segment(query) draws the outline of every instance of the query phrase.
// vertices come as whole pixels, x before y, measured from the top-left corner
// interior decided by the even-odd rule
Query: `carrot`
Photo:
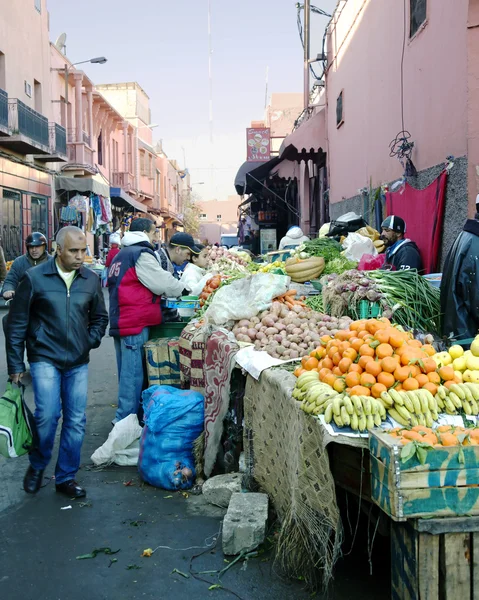
[[[297,292],[296,290],[291,290],[287,291],[284,295],[287,296],[296,296]]]

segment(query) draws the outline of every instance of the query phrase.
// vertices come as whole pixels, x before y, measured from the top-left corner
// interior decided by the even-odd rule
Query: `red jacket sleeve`
[[[106,267],[109,267],[111,264],[116,255],[120,252],[120,249],[118,248],[113,248],[109,250],[105,264]]]

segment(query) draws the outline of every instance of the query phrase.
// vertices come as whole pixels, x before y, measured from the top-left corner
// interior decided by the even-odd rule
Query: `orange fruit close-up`
[[[364,344],[360,347],[359,352],[360,356],[369,356],[374,357],[375,355],[375,350],[368,344]]]
[[[409,377],[403,381],[403,389],[406,391],[410,391],[419,389],[419,383],[417,379],[413,377]]]
[[[421,361],[422,363],[421,368],[424,373],[428,374],[432,372],[435,372],[437,368],[437,365],[435,361],[431,358],[425,358]]]
[[[369,396],[371,395],[370,388],[362,386],[363,385],[359,385],[352,388],[351,387],[350,394],[352,396],[356,395],[359,396]]]
[[[436,394],[438,390],[438,385],[437,385],[433,383],[428,380],[428,384],[427,382],[423,387],[423,389],[428,390],[432,395],[436,395]]]
[[[382,370],[389,373],[394,373],[394,372],[399,365],[399,360],[395,357],[386,357],[382,359],[381,364]]]
[[[319,377],[322,382],[325,382],[325,377],[330,374],[331,374],[332,371],[330,369],[323,367],[319,372]]]
[[[382,372],[382,368],[380,362],[379,362],[373,360],[366,362],[365,371],[375,377],[376,377]]]
[[[360,375],[358,372],[352,371],[353,372],[349,372],[346,376],[345,379],[347,386],[351,388],[355,386],[360,385]]]
[[[376,379],[373,375],[369,374],[371,373],[363,372],[360,377],[360,381],[361,385],[366,387],[374,385],[376,383]]]
[[[389,343],[392,347],[397,348],[399,348],[405,344],[405,340],[403,334],[397,330],[393,329],[390,333],[389,339]]]
[[[303,372],[304,374],[305,370],[302,366],[298,366],[293,372],[294,376],[299,377]]]
[[[320,359],[324,358],[326,355],[326,350],[324,347],[320,346],[318,347],[310,353],[310,356],[315,358]]]
[[[334,368],[333,366],[332,373],[335,375],[339,377],[343,375],[343,373],[339,367],[337,366],[335,366]]]
[[[371,388],[371,395],[375,398],[379,398],[383,392],[387,391],[387,390],[386,386],[380,383],[375,383]]]
[[[431,371],[433,372],[428,372],[428,378],[430,382],[435,384],[438,385],[441,383],[441,379],[439,375],[436,371]]]
[[[334,364],[331,358],[327,357],[326,357],[322,360],[323,366],[323,367],[331,370],[334,366]]]
[[[333,389],[339,393],[342,393],[346,388],[346,384],[345,380],[341,377],[340,377],[334,382],[333,387]]]
[[[451,433],[445,432],[440,434],[440,440],[439,438],[440,443],[444,446],[454,446],[459,445],[459,441],[457,437],[453,434]]]
[[[393,374],[388,372],[382,371],[377,377],[377,382],[382,384],[388,389],[392,387],[396,381]]]
[[[340,352],[336,352],[331,357],[335,366],[338,366],[340,361],[341,361],[342,357]]]
[[[446,381],[453,380],[454,380],[455,376],[454,370],[453,367],[449,366],[443,366],[438,369],[438,373],[442,380]]]
[[[415,377],[418,382],[420,387],[422,388],[423,387],[430,382],[426,374],[421,373],[415,376]]]
[[[358,352],[360,347],[362,346],[364,342],[362,338],[356,337],[357,338],[352,338],[350,341],[350,343],[353,349],[357,352]]]
[[[408,340],[407,344],[410,346],[418,348],[422,348],[422,343],[418,340],[413,338],[409,340]]]
[[[363,371],[363,367],[358,363],[354,363],[350,366],[349,371],[350,372],[357,372],[361,374]]]
[[[325,345],[332,339],[331,336],[327,335],[323,335],[320,339],[320,342],[324,345]]]
[[[383,343],[389,343],[390,334],[390,330],[388,329],[381,329],[376,332],[374,338],[382,344]]]
[[[352,363],[351,359],[343,357],[339,362],[338,365],[342,373],[347,373]]]
[[[433,356],[436,352],[435,348],[430,344],[425,344],[424,346],[423,344],[422,350],[425,351],[428,356]]]
[[[397,381],[403,382],[408,378],[413,377],[413,372],[410,367],[406,366],[401,366],[396,369],[394,373],[394,376]]]
[[[339,350],[342,355],[345,351],[346,351],[351,348],[350,342],[348,341],[344,341],[339,344]]]
[[[325,375],[323,382],[333,387],[334,384],[337,378],[337,376],[332,373]]]
[[[302,364],[305,369],[305,370],[310,371],[317,368],[319,360],[313,357],[304,357],[308,359],[303,363]]]
[[[353,348],[351,347],[349,348],[343,352],[343,358],[348,358],[353,362],[355,361],[358,355],[357,351]]]
[[[384,359],[382,358],[390,357],[393,355],[394,351],[391,345],[387,343],[381,343],[376,349],[376,354],[379,359]]]
[[[365,369],[366,365],[369,361],[374,361],[374,359],[373,357],[368,355],[365,355],[360,357],[358,362],[357,364],[363,369]]]

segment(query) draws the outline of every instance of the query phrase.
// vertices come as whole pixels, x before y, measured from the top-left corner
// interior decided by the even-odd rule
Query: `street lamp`
[[[70,67],[66,62],[64,66],[65,88],[65,121],[68,127],[68,117],[67,113],[68,109],[69,92],[68,87],[68,75],[69,69],[81,64],[89,63],[96,64],[103,64],[107,62],[107,58],[102,56],[100,57],[95,57],[88,60],[82,61],[77,62],[70,65]]]

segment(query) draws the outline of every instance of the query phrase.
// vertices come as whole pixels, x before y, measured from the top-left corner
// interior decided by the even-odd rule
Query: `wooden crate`
[[[413,518],[426,517],[439,517],[469,515],[479,515],[479,446],[462,447],[464,462],[460,462],[460,449],[456,447],[439,448],[428,451],[426,463],[422,466],[415,456],[404,464],[400,456],[403,445],[398,443],[397,439],[385,433],[373,430],[370,436],[371,495],[374,502],[393,519],[400,521]]]
[[[149,386],[156,385],[163,385],[180,386],[179,342],[179,338],[162,338],[149,340],[144,346],[146,357],[147,370]]]
[[[391,522],[391,600],[458,600],[464,598],[468,600],[479,600],[479,519],[475,517],[458,517],[409,521],[405,523]]]

